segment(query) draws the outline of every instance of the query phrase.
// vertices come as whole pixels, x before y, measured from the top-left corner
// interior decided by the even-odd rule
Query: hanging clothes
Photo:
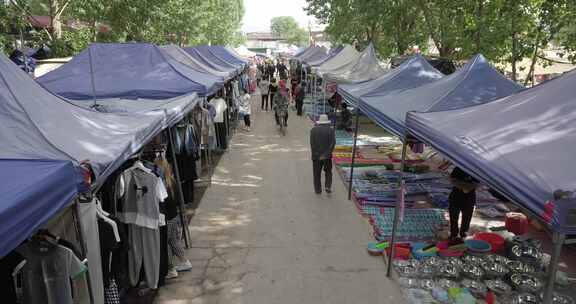
[[[165,224],[161,214],[159,205],[167,196],[167,192],[162,180],[150,170],[137,166],[133,166],[125,171],[123,174],[125,182],[125,192],[123,198],[123,211],[118,215],[120,220],[128,225],[128,241],[130,249],[128,256],[128,269],[130,282],[134,287],[139,283],[140,275],[143,265],[146,276],[146,282],[149,287],[154,289],[158,287],[160,272],[160,226]]]
[[[95,201],[83,203],[77,204],[80,224],[84,238],[84,248],[86,248],[87,254],[89,272],[88,272],[90,287],[92,293],[92,297],[95,304],[104,304],[104,285],[102,269],[102,262],[99,236],[97,212]]]
[[[18,247],[17,251],[25,258],[26,262],[22,268],[23,280],[22,284],[23,288],[23,303],[30,304],[74,304],[71,282],[69,281],[77,277],[85,272],[87,268],[70,249],[64,247],[56,244],[47,244],[37,241],[30,241]]]

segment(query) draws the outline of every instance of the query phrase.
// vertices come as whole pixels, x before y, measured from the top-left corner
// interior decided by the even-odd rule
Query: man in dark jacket
[[[332,177],[332,153],[334,149],[336,140],[335,139],[335,132],[331,127],[331,122],[326,114],[321,114],[316,126],[311,129],[310,136],[310,141],[313,165],[314,188],[317,195],[322,193],[321,174],[323,169],[325,173],[325,189],[326,193],[331,193]]]
[[[478,184],[478,181],[460,168],[455,167],[450,176],[451,183],[453,184],[453,189],[449,196],[449,208],[448,206],[450,222],[450,240],[454,242],[462,241],[457,238],[465,238],[469,229],[476,201],[476,194],[475,190]],[[460,229],[458,226],[458,222],[461,212],[462,218]]]
[[[301,82],[303,83],[298,84],[294,90],[295,92],[295,103],[298,117],[303,115],[303,107],[305,96],[305,82]]]

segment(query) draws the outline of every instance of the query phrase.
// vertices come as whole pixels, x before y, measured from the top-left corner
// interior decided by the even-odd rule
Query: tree
[[[426,48],[427,36],[423,28],[423,18],[420,10],[414,5],[414,1],[404,0],[375,0],[371,1],[359,0],[307,0],[307,12],[317,18],[320,22],[328,25],[325,30],[336,43],[351,43],[355,41],[362,45],[372,42],[381,55],[385,57],[393,55],[402,55],[411,47],[417,45]]]
[[[271,32],[275,35],[284,39],[289,43],[301,46],[305,45],[308,41],[308,37],[307,33],[304,29],[300,28],[298,24],[294,18],[290,16],[281,16],[272,18],[271,23]]]

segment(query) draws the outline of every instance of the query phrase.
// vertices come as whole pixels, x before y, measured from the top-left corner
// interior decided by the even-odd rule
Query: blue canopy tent
[[[223,63],[219,60],[215,59],[209,52],[202,52],[197,49],[193,47],[187,47],[182,49],[190,55],[190,56],[213,69],[230,74],[230,78],[237,76],[239,72],[237,68],[228,64]]]
[[[174,100],[163,107],[137,113],[102,113],[92,109],[78,106],[47,91],[3,56],[0,56],[0,140],[0,158],[13,159],[50,159],[71,161],[76,165],[85,160],[89,160],[96,176],[94,187],[99,186],[106,178],[132,155],[170,124],[175,122],[175,117],[183,115],[193,108],[197,100],[194,96]]]
[[[406,155],[407,137],[405,119],[409,111],[432,112],[445,111],[469,107],[476,105],[490,102],[502,97],[512,95],[524,88],[507,79],[495,70],[491,66],[482,55],[476,55],[463,68],[452,74],[436,81],[408,90],[391,91],[385,94],[374,92],[367,94],[360,98],[359,109],[380,126],[400,137],[403,142],[401,171],[404,170],[405,159]],[[394,249],[395,233],[399,218],[399,212],[395,212],[393,230],[390,243]],[[389,262],[388,271],[389,276],[391,267]],[[397,202],[396,211],[401,207]],[[405,181],[401,179],[401,185]]]
[[[166,45],[159,48],[165,53],[182,64],[189,66],[198,71],[212,75],[223,79],[224,83],[232,78],[232,73],[223,71],[213,68],[190,55],[186,51],[179,47],[174,45]]]
[[[382,91],[376,90],[362,96],[359,109],[379,125],[402,138],[405,136],[405,118],[407,113],[411,111],[431,112],[451,110],[489,102],[502,97],[518,92],[523,87],[507,79],[492,67],[482,55],[477,55],[457,72],[433,82],[406,90]]]
[[[231,63],[215,55],[211,50],[211,46],[203,45],[199,46],[197,46],[191,47],[194,49],[205,58],[213,63],[217,65],[225,68],[229,68],[235,71],[235,74],[240,74],[244,67],[241,65]]]
[[[223,46],[216,45],[214,46],[210,46],[210,51],[216,56],[230,63],[235,65],[239,65],[243,68],[247,67],[248,66],[248,62],[238,57],[234,54],[230,52],[227,48]]]
[[[38,79],[41,84],[51,92],[70,99],[81,100],[116,98],[135,99],[139,98],[154,99],[167,99],[188,94],[194,92],[203,96],[213,91],[213,85],[208,84],[203,80],[204,84],[188,78],[176,69],[176,61],[168,61],[155,45],[139,43],[113,44],[101,44],[97,43],[91,45],[68,63]]]
[[[1,258],[14,249],[57,214],[68,206],[78,194],[77,185],[80,178],[71,161],[49,160],[5,159],[0,159],[0,203],[0,253]]]
[[[308,64],[309,62],[313,62],[320,59],[325,57],[327,53],[327,52],[326,48],[322,47],[315,47],[310,51],[297,59],[303,63]]]
[[[533,218],[539,219],[553,232],[554,252],[552,256],[546,300],[550,299],[561,248],[566,234],[576,234],[576,197],[574,193],[576,186],[574,158],[576,154],[576,96],[574,88],[576,84],[576,72],[574,71],[563,76],[513,95],[485,104],[457,110],[425,113],[414,112],[408,113],[406,122],[409,133],[442,153],[460,167],[522,207]]]
[[[295,55],[294,55],[293,59],[300,61],[307,56],[317,48],[319,47],[313,46],[309,46],[300,52]]]
[[[365,95],[372,92],[381,96],[385,95],[391,92],[406,90],[436,81],[445,76],[433,67],[420,55],[415,55],[396,68],[385,74],[371,81],[357,84],[344,84],[338,87],[338,91],[343,97],[345,102],[355,107],[360,102],[360,98]]]

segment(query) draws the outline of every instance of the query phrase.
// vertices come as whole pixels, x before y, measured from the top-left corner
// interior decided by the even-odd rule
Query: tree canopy
[[[239,30],[244,13],[243,0],[125,0],[121,1],[113,0],[13,0],[7,3],[0,4],[0,25],[11,22],[16,19],[22,21],[28,41],[32,40],[36,44],[46,43],[54,48],[57,56],[66,56],[79,52],[93,41],[110,42],[124,42],[128,41],[151,42],[160,44],[171,43],[182,45],[211,44],[229,44],[236,45],[242,41],[242,36]],[[34,31],[29,21],[35,15],[49,16],[52,24],[47,29],[40,32]],[[10,40],[8,31],[1,27],[0,44]],[[65,25],[71,23],[77,25],[72,27]]]
[[[370,0],[307,0],[306,11],[327,25],[326,31],[335,43],[351,43],[356,42],[362,46],[372,41],[382,57],[387,57],[406,54],[414,45],[425,51],[430,46],[437,49],[441,57],[458,60],[468,58],[474,54],[481,53],[493,61],[511,63],[514,70],[517,60],[528,57],[533,59],[532,69],[541,51],[553,42],[568,55],[576,50],[576,28],[572,21],[576,16],[576,1],[572,0]],[[576,60],[574,56],[567,55],[571,60]]]
[[[301,46],[305,45],[308,41],[308,36],[305,30],[301,28],[293,17],[289,16],[282,16],[278,17],[271,18],[271,32],[275,35],[284,38],[288,43],[296,45]]]

